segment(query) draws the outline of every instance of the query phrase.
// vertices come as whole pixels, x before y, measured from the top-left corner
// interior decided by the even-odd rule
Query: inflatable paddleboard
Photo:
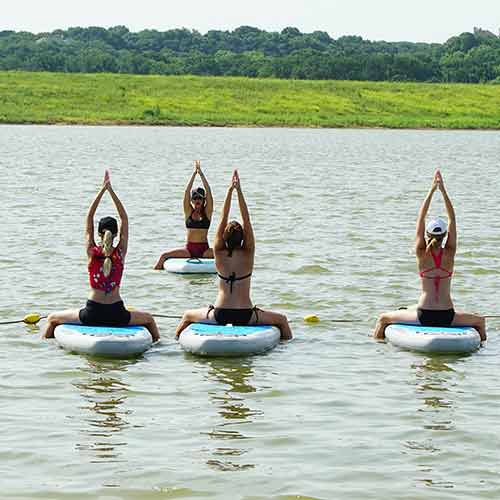
[[[404,349],[430,353],[468,353],[476,351],[480,346],[480,337],[478,332],[472,327],[428,327],[413,325],[394,324],[388,326],[385,331],[386,339],[394,345]]]
[[[186,351],[195,354],[205,356],[242,356],[262,353],[272,349],[279,343],[280,337],[280,332],[278,328],[271,326],[264,325],[248,326],[238,326],[195,323],[185,329],[180,335],[179,340],[182,348]]]
[[[180,274],[216,274],[215,262],[214,259],[194,258],[169,258],[164,263],[164,269],[169,272]]]
[[[147,329],[141,326],[113,327],[104,327],[88,326],[72,324],[64,324],[56,327],[54,334],[57,342],[61,347],[68,351],[76,353],[117,358],[121,358],[139,355],[152,346],[152,339],[151,335]]]

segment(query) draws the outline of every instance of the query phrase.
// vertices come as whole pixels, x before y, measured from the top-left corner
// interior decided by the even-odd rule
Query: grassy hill
[[[500,85],[391,83],[334,81],[311,81],[210,77],[174,76],[149,76],[106,74],[80,74],[0,72],[0,123],[107,124],[214,126],[344,127],[431,128],[447,128],[500,129]]]

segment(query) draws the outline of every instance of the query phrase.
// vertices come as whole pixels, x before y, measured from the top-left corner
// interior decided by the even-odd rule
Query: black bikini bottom
[[[111,304],[103,304],[91,300],[87,300],[86,306],[79,311],[79,318],[82,324],[92,326],[127,326],[130,322],[131,314],[125,307],[123,301],[119,301]]]
[[[213,309],[214,313],[214,317],[217,323],[223,325],[231,324],[235,326],[243,326],[248,325],[252,318],[254,311],[256,316],[256,320],[258,323],[258,309],[257,307],[241,309],[217,308],[210,306],[207,315]]]
[[[454,319],[455,313],[454,309],[442,310],[433,310],[417,308],[417,312],[418,320],[422,326],[441,327],[448,327],[452,325]]]

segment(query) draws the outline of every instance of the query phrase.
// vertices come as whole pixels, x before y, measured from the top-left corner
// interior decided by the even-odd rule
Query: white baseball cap
[[[447,222],[442,219],[437,218],[430,220],[426,227],[427,234],[435,236],[441,236],[446,234],[448,229]]]

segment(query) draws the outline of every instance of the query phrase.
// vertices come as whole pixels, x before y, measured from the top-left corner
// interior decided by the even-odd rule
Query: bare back
[[[451,298],[451,277],[454,267],[455,249],[445,247],[432,250],[434,258],[430,250],[426,252],[425,250],[417,252],[417,265],[421,277],[422,287],[422,292],[417,306],[423,309],[440,310],[444,310],[453,308],[453,302]],[[442,255],[440,259],[438,258],[442,251]]]
[[[215,306],[219,308],[252,308],[252,302],[250,296],[251,280],[251,276],[247,276],[252,273],[254,264],[254,251],[246,249],[237,249],[233,250],[232,256],[228,257],[228,251],[225,249],[215,249],[215,263],[218,274],[224,278],[230,278],[233,272],[236,280],[231,283],[223,279],[219,278],[219,288]],[[246,276],[244,279],[238,279]]]

